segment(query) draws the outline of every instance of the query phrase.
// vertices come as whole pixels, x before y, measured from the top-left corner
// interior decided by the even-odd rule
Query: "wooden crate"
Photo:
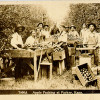
[[[88,65],[87,63],[80,65],[76,67],[76,73],[80,81],[83,86],[87,86],[87,85],[91,84],[96,81],[95,75],[93,73],[91,69]],[[83,76],[80,70],[81,69],[83,68],[86,68],[90,73],[92,77],[93,80],[89,81],[85,79],[85,76]]]
[[[98,75],[97,77],[96,75],[97,81],[97,86],[99,90],[100,88],[100,75]]]
[[[75,55],[75,47],[68,47],[69,56],[74,55]]]
[[[65,50],[58,52],[53,52],[53,58],[54,62],[56,60],[61,60],[65,59]]]
[[[88,63],[89,67],[93,67],[94,65],[94,55],[82,55],[80,56],[79,57],[79,65],[86,63]]]
[[[96,76],[97,74],[98,67],[92,67],[91,69],[94,75]]]

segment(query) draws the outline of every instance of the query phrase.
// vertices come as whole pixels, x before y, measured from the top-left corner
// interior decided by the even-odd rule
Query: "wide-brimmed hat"
[[[20,27],[21,29],[22,27],[22,31],[26,30],[25,29],[25,27],[19,24],[18,24],[15,30],[16,31],[18,31]]]
[[[76,26],[75,25],[71,25],[70,28],[74,27],[76,30]]]
[[[87,25],[89,29],[90,25],[91,25],[95,26],[93,27],[96,28],[96,24],[94,23],[90,23]]]
[[[69,28],[69,26],[65,26],[65,28]]]

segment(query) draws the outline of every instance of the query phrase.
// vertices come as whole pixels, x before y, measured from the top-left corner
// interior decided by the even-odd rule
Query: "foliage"
[[[0,28],[4,28],[6,30],[2,31],[8,36],[9,39],[12,33],[13,33],[11,29],[12,24],[15,23],[16,23],[17,26],[19,24],[25,26],[25,30],[22,34],[22,36],[25,43],[26,38],[29,36],[29,31],[35,28],[39,22],[43,22],[43,17],[44,13],[45,15],[47,14],[45,9],[40,5],[30,4],[31,5],[26,4],[22,5],[24,4],[21,4],[17,5],[0,5]],[[49,22],[49,18],[48,17],[45,19],[48,19],[48,20],[46,20],[45,20],[45,24],[46,22],[49,23]]]
[[[76,4],[71,4],[70,7],[70,11],[68,19],[66,16],[65,21],[64,23],[68,25],[74,24],[77,28],[77,29],[79,32],[82,26],[84,22],[85,24],[86,22],[86,25],[91,22],[95,23],[97,26],[98,27],[100,23],[99,19],[100,21],[100,4],[98,3],[87,3],[89,4],[85,3],[80,3]]]

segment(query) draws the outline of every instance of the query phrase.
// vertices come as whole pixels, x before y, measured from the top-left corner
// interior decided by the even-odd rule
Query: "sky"
[[[64,2],[58,1],[44,1],[40,2],[33,2],[33,4],[37,4],[42,5],[45,10],[46,8],[47,14],[52,21],[58,24],[60,24],[62,22],[66,15],[68,15],[69,10],[70,6],[69,8],[70,4],[70,3],[63,1]]]
[[[70,4],[65,2],[50,2],[48,3],[44,3],[40,4],[44,6],[43,7],[46,9],[49,16],[55,23],[60,24],[63,20],[66,15],[68,15],[69,9]]]

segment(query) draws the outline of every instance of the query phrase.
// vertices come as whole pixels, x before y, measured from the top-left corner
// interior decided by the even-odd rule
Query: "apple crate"
[[[80,65],[76,67],[76,73],[80,81],[83,86],[93,85],[97,80],[95,77],[95,76],[92,71],[90,67],[89,67],[87,63]]]
[[[86,54],[79,56],[79,65],[86,63],[88,63],[89,67],[93,67],[94,65],[94,55],[84,55]]]
[[[53,58],[54,62],[56,60],[61,60],[65,59],[65,50],[64,50],[57,52],[53,52]]]

